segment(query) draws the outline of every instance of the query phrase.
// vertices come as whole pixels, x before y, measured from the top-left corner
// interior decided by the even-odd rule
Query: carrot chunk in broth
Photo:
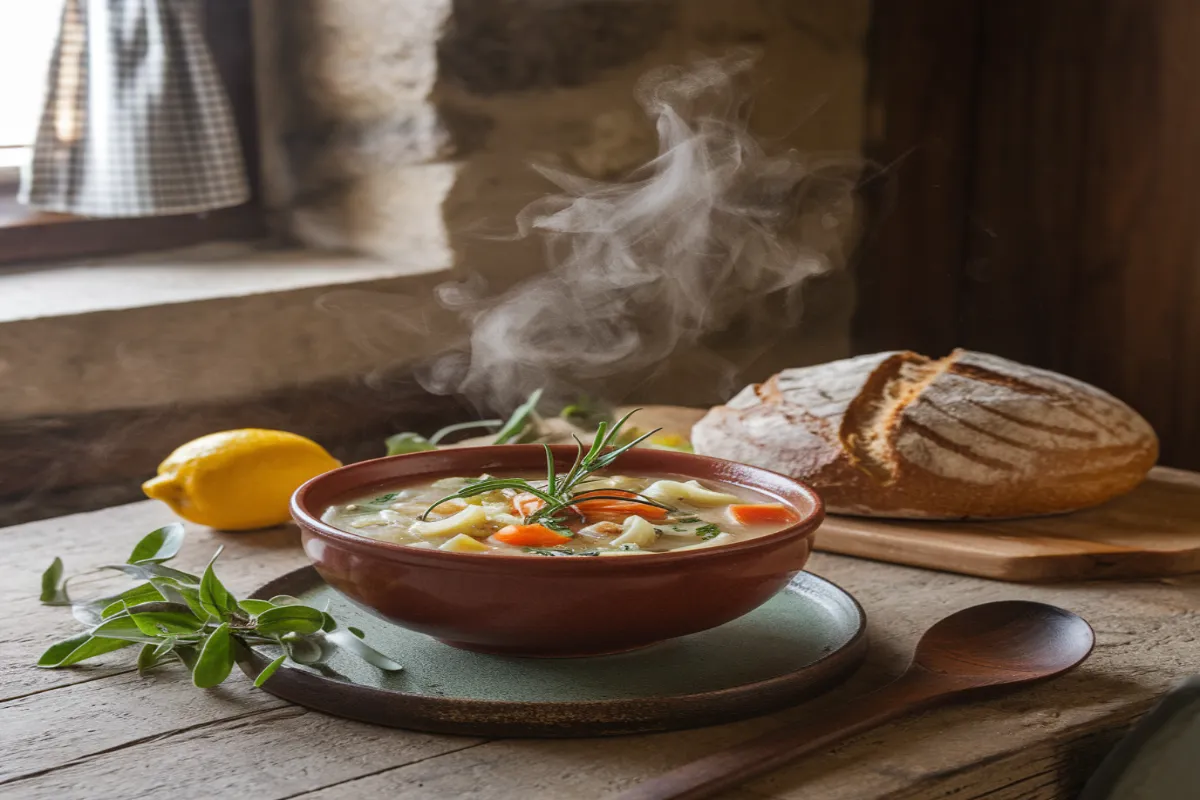
[[[649,521],[661,521],[668,517],[668,510],[639,501],[637,493],[628,490],[612,489],[599,489],[581,493],[578,497],[585,498],[573,503],[573,508],[588,521],[622,521],[630,516],[637,515]],[[614,497],[628,497],[630,500],[610,499]],[[597,499],[585,499],[589,496],[596,496]]]
[[[516,546],[533,547],[543,547],[563,544],[570,541],[570,537],[563,535],[541,525],[534,524],[532,525],[509,525],[494,533],[491,538],[502,543]]]
[[[735,522],[745,525],[765,525],[769,524],[780,525],[794,522],[796,518],[792,510],[782,504],[775,503],[767,504],[731,504],[728,508],[729,514]]]

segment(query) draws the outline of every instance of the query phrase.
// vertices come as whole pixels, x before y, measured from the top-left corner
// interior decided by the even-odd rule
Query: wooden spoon
[[[1087,622],[1073,613],[1045,604],[1023,601],[1001,601],[974,606],[955,613],[934,624],[919,641],[912,664],[898,680],[872,693],[847,702],[839,708],[821,713],[820,718],[780,729],[692,762],[634,787],[617,800],[654,800],[706,798],[775,769],[801,756],[910,712],[1060,675],[1084,661],[1093,649],[1095,635]]]

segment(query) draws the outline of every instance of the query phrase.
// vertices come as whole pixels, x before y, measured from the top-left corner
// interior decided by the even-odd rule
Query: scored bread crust
[[[785,370],[762,383],[748,386],[725,405],[714,408],[693,427],[692,439],[696,452],[765,467],[803,480],[817,489],[832,513],[868,516],[943,519],[1002,518],[1061,513],[1095,505],[1135,488],[1158,459],[1158,439],[1149,424],[1130,407],[1100,389],[1068,377],[987,354],[959,350],[938,361],[906,350],[876,353],[810,367]]]

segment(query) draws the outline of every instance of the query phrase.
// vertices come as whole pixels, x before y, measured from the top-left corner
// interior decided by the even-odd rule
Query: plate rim
[[[773,710],[780,710],[815,696],[840,683],[861,665],[866,656],[868,628],[866,611],[855,597],[831,580],[803,570],[792,577],[782,591],[798,593],[798,583],[818,586],[853,613],[854,632],[846,641],[806,665],[769,678],[715,690],[656,696],[570,701],[541,701],[446,697],[371,686],[284,667],[260,688],[282,699],[337,716],[394,727],[440,733],[534,737],[575,737],[659,731],[727,722],[771,712],[769,700],[782,700]],[[295,594],[298,585],[307,587],[324,581],[310,564],[270,580],[248,596],[252,599],[265,599],[280,594]],[[385,713],[355,713],[346,707],[356,701],[378,700],[382,695],[388,702],[413,706],[413,719],[393,719]],[[235,655],[240,669],[253,680],[272,659],[255,649],[241,645]],[[540,712],[566,710],[575,722],[536,722]],[[418,706],[449,711],[443,721],[421,714]],[[620,713],[642,711],[622,722]],[[700,706],[716,707],[717,713],[707,715]],[[736,706],[745,702],[744,714]],[[747,703],[755,698],[769,702]],[[721,714],[720,708],[734,704]]]

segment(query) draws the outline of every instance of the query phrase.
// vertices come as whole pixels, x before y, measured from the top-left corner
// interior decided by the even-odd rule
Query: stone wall
[[[866,66],[864,43],[869,13],[869,0],[258,0],[263,37],[268,192],[292,236],[311,246],[340,248],[397,261],[443,262],[480,276],[498,290],[545,267],[541,244],[536,240],[497,241],[513,231],[518,211],[553,188],[530,167],[542,163],[593,178],[614,180],[655,154],[655,132],[634,98],[637,80],[653,67],[751,47],[762,55],[749,80],[753,98],[752,129],[772,146],[856,157],[861,150]],[[804,328],[761,355],[746,371],[752,377],[784,364],[825,360],[848,353],[848,322],[854,295],[845,269],[809,288]],[[764,348],[728,337],[717,346],[759,352]]]

